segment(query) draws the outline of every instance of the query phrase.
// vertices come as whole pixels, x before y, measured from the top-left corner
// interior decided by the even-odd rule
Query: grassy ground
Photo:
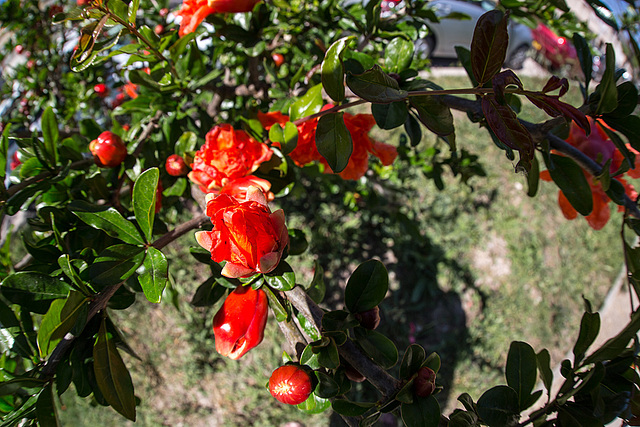
[[[326,307],[342,307],[338,290],[359,262],[378,256],[390,271],[391,291],[382,306],[382,330],[394,339],[401,352],[412,341],[440,354],[444,363],[438,380],[446,389],[440,396],[441,404],[452,410],[457,396],[466,390],[476,400],[482,391],[503,381],[502,367],[511,340],[527,340],[536,350],[549,349],[555,362],[561,359],[577,335],[583,295],[598,307],[620,268],[621,252],[617,237],[620,218],[615,218],[602,230],[594,233],[582,218],[567,222],[557,206],[557,187],[543,182],[537,197],[527,198],[525,176],[513,174],[514,164],[491,141],[486,132],[460,114],[455,114],[458,148],[478,154],[487,178],[472,178],[467,186],[445,173],[445,188],[441,191],[417,169],[398,161],[390,180],[359,183],[332,181],[320,192],[321,180],[310,172],[291,196],[278,202],[285,210],[288,226],[305,229],[311,248],[302,256],[287,260],[296,267],[298,282],[305,283],[311,279],[316,259],[325,269],[325,281],[330,288],[325,301]],[[341,425],[330,413],[309,417],[274,401],[263,387],[273,369],[280,363],[281,351],[276,323],[271,318],[264,343],[236,363],[217,356],[210,328],[215,309],[195,309],[187,304],[196,288],[207,276],[207,271],[191,261],[187,248],[196,242],[188,235],[169,249],[174,283],[161,306],[143,302],[115,316],[125,335],[141,337],[130,343],[142,361],[125,356],[141,401],[136,425],[233,426],[241,425],[280,426],[289,421],[300,421],[306,426]],[[62,418],[65,425],[127,425],[112,409],[95,408],[71,392],[64,394]],[[421,152],[435,146],[446,154],[447,147],[428,134],[419,147]],[[467,86],[463,78],[443,78],[436,82],[447,88]],[[396,144],[400,137],[398,132],[391,135],[376,132],[379,139]],[[530,108],[523,117],[533,121],[544,120],[544,115]],[[354,395],[373,396],[365,384],[354,389]],[[527,89],[542,88],[544,80],[524,81]],[[578,101],[577,90],[567,95]]]

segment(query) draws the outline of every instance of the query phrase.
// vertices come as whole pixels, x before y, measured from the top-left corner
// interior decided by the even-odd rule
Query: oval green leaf
[[[348,310],[353,313],[358,313],[366,311],[373,308],[382,302],[388,290],[388,274],[386,269],[380,261],[376,260],[369,260],[359,265],[349,279],[345,291],[345,304]]]
[[[136,180],[133,190],[133,197],[132,201],[134,213],[137,221],[145,236],[147,241],[151,240],[155,214],[156,196],[159,177],[159,169],[154,167],[143,172]]]
[[[69,204],[69,209],[84,222],[95,228],[103,231],[112,237],[118,238],[124,242],[135,245],[140,245],[146,243],[135,226],[135,225],[126,219],[114,208],[97,206],[81,201],[76,200]]]
[[[162,293],[166,285],[168,276],[168,266],[166,258],[163,253],[154,247],[150,246],[147,250],[147,253],[143,263],[146,271],[138,277],[141,286],[145,296],[151,303],[158,303],[161,301]]]
[[[333,172],[338,173],[342,172],[347,166],[353,150],[353,145],[351,136],[345,125],[343,117],[344,113],[331,113],[321,117],[317,124],[315,140],[318,151],[325,159]]]
[[[19,272],[11,275],[4,279],[0,287],[3,296],[13,304],[17,304],[26,309],[34,313],[45,314],[49,308],[53,300],[61,298],[66,298],[71,289],[69,285],[65,282],[53,277],[35,272]]]

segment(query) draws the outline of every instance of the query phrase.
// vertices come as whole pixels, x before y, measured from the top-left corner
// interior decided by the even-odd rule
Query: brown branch
[[[379,366],[372,361],[365,353],[350,340],[348,338],[347,342],[338,348],[339,354],[360,373],[368,379],[371,384],[378,389],[385,398],[392,396],[399,388],[400,382]],[[286,295],[296,309],[306,318],[310,321],[321,331],[321,323],[324,312],[307,294],[302,287],[297,287],[292,290],[287,292]]]
[[[56,173],[60,172],[60,169],[56,169],[55,171],[46,171],[39,174],[35,176],[28,178],[17,184],[11,186],[6,190],[10,198],[13,195],[30,185],[36,183],[52,176]],[[93,158],[76,161],[70,164],[70,169],[81,169],[91,165],[95,162]]]

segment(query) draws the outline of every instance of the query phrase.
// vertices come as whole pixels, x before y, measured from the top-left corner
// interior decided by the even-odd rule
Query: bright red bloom
[[[591,131],[588,137],[582,128],[572,122],[569,135],[566,141],[602,166],[610,159],[610,173],[615,173],[620,167],[624,160],[623,156],[602,128],[603,124],[588,117],[591,127]],[[584,172],[591,189],[593,206],[592,212],[585,217],[589,225],[596,230],[602,229],[610,219],[609,197],[603,189],[601,183],[588,173]],[[578,213],[563,193],[559,190],[558,202],[564,216],[569,220],[576,219]],[[618,180],[623,186],[627,195],[635,201],[637,194],[633,187],[619,176],[613,179]],[[628,170],[627,175],[632,178],[640,177],[640,156],[636,154],[635,169]],[[540,173],[540,178],[546,181],[552,181],[549,171],[545,170]],[[631,146],[626,145],[631,152],[638,153]],[[625,210],[622,206],[618,206],[619,211]]]
[[[214,316],[213,323],[216,351],[220,354],[235,360],[240,358],[247,352],[261,343],[263,339],[267,316],[268,305],[266,293],[261,290],[254,290],[249,286],[240,286],[228,295],[219,311]]]
[[[247,190],[245,201],[239,201],[225,193],[220,195],[206,194],[206,214],[210,217],[213,224],[213,231],[202,231],[196,233],[196,240],[204,248],[211,252],[212,258],[215,262],[227,261],[221,274],[229,278],[248,277],[256,273],[267,273],[276,268],[289,241],[289,236],[285,223],[284,214],[281,209],[272,213],[267,205],[267,201],[262,191],[256,187],[251,187]]]
[[[126,147],[119,136],[109,131],[103,131],[95,140],[91,141],[89,148],[94,157],[96,164],[101,167],[108,168],[113,168],[118,166],[123,162],[127,155],[127,151]]]
[[[262,0],[184,0],[180,11],[175,14],[182,17],[180,25],[179,35],[181,36],[195,31],[202,21],[209,15],[215,13],[239,13],[252,11],[255,5]]]
[[[353,144],[353,151],[347,166],[339,175],[344,179],[356,180],[363,176],[368,168],[369,153],[377,156],[384,166],[391,165],[397,156],[396,147],[387,144],[372,140],[368,134],[375,124],[375,120],[371,114],[354,114],[344,113],[344,122],[351,136]],[[292,160],[299,166],[303,166],[313,161],[320,161],[325,167],[326,173],[333,173],[322,155],[318,152],[315,141],[315,136],[318,120],[314,119],[298,125],[298,139],[296,148],[289,154]],[[258,113],[258,119],[267,130],[275,123],[283,124],[289,121],[289,117],[277,112]],[[331,105],[327,105],[323,109],[331,108]]]
[[[302,403],[309,397],[312,391],[312,384],[310,376],[305,370],[298,366],[292,365],[285,365],[276,369],[272,374],[269,380],[269,390],[273,397],[279,401],[286,404],[295,405]]]
[[[285,59],[283,55],[279,53],[273,53],[272,55],[272,59],[274,62],[275,66],[279,68],[279,67],[283,65],[285,61]]]
[[[232,180],[218,191],[217,194],[226,194],[239,200],[243,200],[246,199],[246,195],[251,186],[258,187],[264,194],[268,202],[274,200],[274,194],[269,191],[271,187],[271,183],[264,179],[250,175],[248,176]]]
[[[206,136],[206,141],[203,147],[195,154],[194,161],[191,166],[193,170],[189,174],[189,178],[195,183],[199,185],[201,190],[206,193],[217,193],[224,187],[228,186],[233,180],[246,177],[254,172],[261,164],[271,158],[273,151],[265,144],[255,140],[242,130],[235,130],[230,124],[223,124],[213,128]]]

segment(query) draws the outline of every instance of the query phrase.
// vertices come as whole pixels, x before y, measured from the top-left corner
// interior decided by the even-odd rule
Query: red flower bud
[[[240,286],[228,295],[222,306],[213,318],[213,327],[215,338],[216,351],[220,354],[235,360],[240,358],[247,352],[261,343],[263,339],[267,316],[267,296],[263,290],[254,290],[249,286]]]
[[[101,83],[100,84],[96,84],[94,87],[94,91],[99,97],[104,98],[109,95],[109,90],[105,84]]]
[[[18,156],[18,151],[15,151],[12,157],[12,160],[10,164],[10,169],[12,170],[19,166],[21,163],[21,161],[19,157]]]
[[[168,8],[162,8],[161,10],[160,8],[159,14],[162,18],[163,17],[167,16],[169,12]]]
[[[113,101],[112,100],[111,108],[114,109],[119,106],[123,103],[125,98],[125,94],[123,93],[118,93]]]
[[[16,45],[14,49],[15,53],[20,54],[22,54],[24,50],[24,47],[21,45]]]
[[[188,167],[185,162],[182,156],[175,154],[171,154],[166,160],[165,164],[165,168],[168,174],[172,176],[176,176],[177,177],[186,175],[188,172]]]
[[[273,372],[269,380],[269,390],[273,397],[279,401],[286,404],[295,405],[302,403],[309,397],[312,391],[312,386],[311,379],[308,373],[299,366],[291,365],[286,365],[278,368]]]
[[[35,61],[33,60],[28,60],[26,64],[27,69],[32,70],[35,65]]]
[[[435,389],[435,385],[436,373],[431,369],[427,367],[422,367],[418,372],[413,384],[414,391],[418,396],[423,397],[427,397],[431,395]]]
[[[361,326],[367,329],[374,330],[380,325],[379,307],[377,306],[372,309],[368,310],[364,312],[354,314],[356,318],[359,321]]]
[[[284,63],[285,59],[283,55],[279,53],[273,53],[272,56],[272,60],[273,60],[276,67],[279,67]]]
[[[91,141],[89,147],[91,152],[94,156],[95,161],[98,166],[108,168],[113,168],[118,166],[123,162],[127,155],[127,151],[126,147],[119,136],[109,131],[105,131],[100,134],[96,140]]]
[[[154,31],[155,33],[159,35],[163,33],[164,31],[164,26],[160,24],[159,24],[155,26]]]

